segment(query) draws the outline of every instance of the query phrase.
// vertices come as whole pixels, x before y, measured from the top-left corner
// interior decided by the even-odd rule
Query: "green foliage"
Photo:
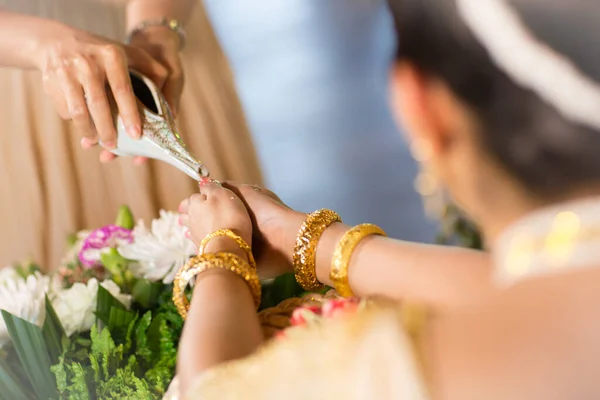
[[[260,310],[276,306],[288,298],[302,296],[305,292],[297,282],[293,273],[292,273],[282,275],[267,283],[263,283],[262,288],[262,297],[259,309]]]
[[[163,290],[156,302],[157,306],[154,311],[145,311],[141,309],[130,311],[126,310],[106,291],[98,294],[98,317],[104,327],[99,330],[95,325],[89,335],[89,339],[81,336],[71,339],[69,346],[61,356],[58,363],[51,368],[55,376],[60,399],[161,399],[175,373],[177,347],[183,323],[168,295],[170,290]]]
[[[99,288],[96,312],[98,322],[90,332],[79,333],[67,338],[50,302],[46,299],[46,319],[42,328],[2,311],[2,315],[10,333],[13,346],[0,351],[0,400],[53,399],[84,400],[89,399],[118,399],[145,400],[162,398],[175,373],[177,346],[184,323],[171,299],[172,286],[161,285],[160,289],[152,301],[153,307],[149,309],[136,302],[129,311],[103,287]]]

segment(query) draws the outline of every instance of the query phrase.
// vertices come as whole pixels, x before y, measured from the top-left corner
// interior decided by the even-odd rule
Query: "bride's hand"
[[[255,186],[226,182],[225,185],[239,196],[249,210],[254,226],[254,236],[253,236],[255,256],[259,265],[261,277],[274,277],[292,271],[291,261],[297,235],[306,215],[291,209],[283,203],[279,197],[269,190]]]
[[[240,236],[250,245],[252,244],[252,222],[244,204],[235,193],[215,181],[211,182],[202,186],[199,194],[195,194],[181,203],[179,209],[181,216],[180,222],[189,228],[192,240],[198,245],[206,236],[220,229],[230,229]],[[223,251],[240,254],[240,248],[234,241],[228,238],[215,238],[209,242],[206,251],[211,253]]]
[[[112,116],[107,88],[110,88],[128,134],[136,139],[142,135],[141,118],[129,75],[129,67],[147,76],[161,87],[168,74],[167,69],[144,50],[119,44],[98,36],[83,31],[61,27],[53,31],[39,43],[41,51],[36,64],[42,73],[44,88],[54,102],[55,107],[62,118],[72,120],[77,130],[83,135],[82,144],[83,148],[89,148],[101,140],[105,148],[110,149],[116,147],[116,131]],[[103,153],[100,160],[107,161],[112,158]]]

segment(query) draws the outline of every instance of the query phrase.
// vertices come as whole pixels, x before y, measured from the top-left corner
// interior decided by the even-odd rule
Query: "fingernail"
[[[211,182],[211,179],[206,177],[202,177],[200,181],[199,182],[199,186],[202,187]]]
[[[103,142],[103,146],[108,149],[112,149],[116,148],[116,142],[114,141],[106,141],[108,142]]]
[[[127,128],[128,135],[129,134],[132,138],[136,139],[139,139],[141,136],[141,127],[138,125],[132,125]]]
[[[187,238],[191,238],[191,233],[188,229],[186,232],[185,230],[185,237]]]
[[[181,227],[183,224],[182,217],[180,216],[178,219],[178,223]]]
[[[93,147],[93,146],[97,144],[97,141],[93,139],[87,137],[83,137],[80,142],[81,146],[85,149],[89,149]]]

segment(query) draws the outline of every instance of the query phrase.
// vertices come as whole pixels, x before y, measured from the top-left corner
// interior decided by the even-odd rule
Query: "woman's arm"
[[[215,270],[205,272],[196,282],[189,312],[180,342],[180,349],[177,368],[181,392],[185,393],[198,375],[210,368],[227,361],[238,359],[252,354],[262,342],[262,334],[251,293],[245,282],[232,272]],[[229,247],[230,252],[236,252],[235,248]]]
[[[127,10],[127,28],[128,32],[134,29],[144,22],[158,20],[165,18],[175,19],[184,24],[186,23],[197,1],[198,0],[129,0]]]
[[[40,68],[42,49],[44,42],[48,42],[54,37],[60,37],[68,34],[69,28],[63,24],[50,20],[16,13],[0,8],[0,67],[7,67],[25,69],[33,69]]]
[[[127,31],[131,36],[131,45],[145,50],[163,65],[168,71],[168,77],[160,86],[163,93],[174,115],[178,116],[179,102],[184,84],[184,72],[179,53],[182,48],[184,38],[177,32],[173,30],[169,26],[163,25],[166,20],[175,19],[181,24],[185,24],[192,12],[197,0],[130,0],[127,9]]]
[[[354,251],[349,268],[349,284],[357,296],[382,296],[403,300],[420,301],[436,306],[456,306],[474,301],[496,290],[491,283],[491,259],[487,253],[460,248],[414,243],[374,236],[364,239]],[[297,234],[307,215],[289,209],[272,193],[264,189],[258,190],[250,186],[226,183],[242,197],[251,211],[263,245],[263,274],[274,275],[290,271]],[[332,285],[329,276],[333,252],[339,240],[350,227],[343,224],[334,224],[325,230],[319,241],[316,256],[317,277],[322,283]],[[272,264],[277,266],[274,271],[266,271]]]
[[[491,278],[491,260],[489,255],[483,252],[454,247],[431,245],[403,241],[376,236],[372,236],[364,239],[356,248],[351,258],[348,273],[350,286],[357,296],[372,296],[383,295],[388,297],[428,303],[433,305],[448,306],[467,304],[494,291]],[[334,224],[327,229],[322,236],[317,248],[317,276],[321,282],[331,285],[329,277],[333,252],[342,236],[351,227],[340,224]]]

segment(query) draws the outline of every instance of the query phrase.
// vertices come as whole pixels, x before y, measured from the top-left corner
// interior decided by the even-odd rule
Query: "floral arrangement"
[[[39,399],[161,399],[174,376],[178,343],[183,323],[172,301],[172,282],[177,271],[196,251],[195,244],[185,236],[184,228],[178,224],[178,213],[164,212],[148,227],[142,222],[135,224],[129,208],[121,207],[116,223],[92,231],[80,232],[72,238],[70,249],[59,269],[54,274],[43,274],[36,265],[17,265],[0,270],[0,400]],[[264,284],[262,308],[272,307],[287,298],[301,295],[302,291],[290,274]]]

